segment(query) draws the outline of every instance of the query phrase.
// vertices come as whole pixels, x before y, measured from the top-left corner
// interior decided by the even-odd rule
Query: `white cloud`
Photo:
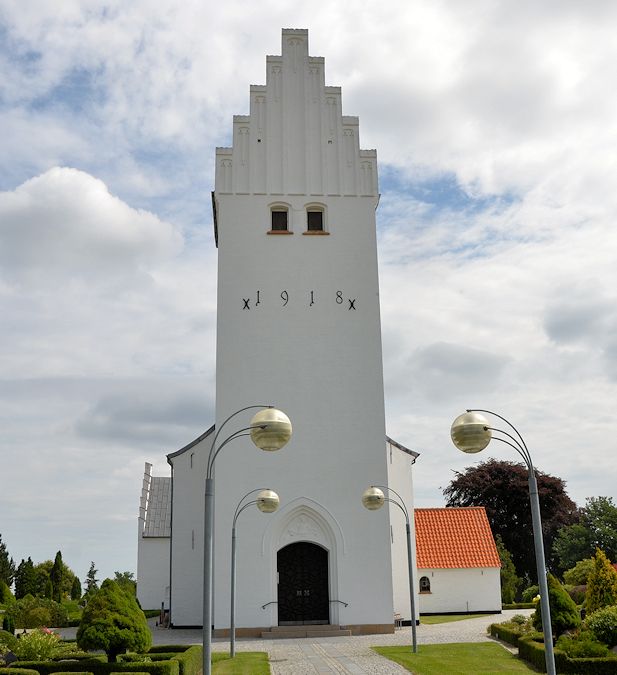
[[[178,254],[183,241],[172,226],[159,220],[154,214],[132,208],[110,194],[103,182],[75,169],[55,167],[42,175],[31,179],[12,192],[0,193],[0,261],[5,279],[27,279],[33,276],[80,278],[91,281],[103,275],[133,272],[141,266]]]

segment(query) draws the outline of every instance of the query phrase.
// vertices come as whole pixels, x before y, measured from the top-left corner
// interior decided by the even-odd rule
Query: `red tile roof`
[[[418,569],[459,568],[476,568],[501,567],[500,560],[484,507],[451,508],[418,508],[414,509],[415,517],[417,564]]]

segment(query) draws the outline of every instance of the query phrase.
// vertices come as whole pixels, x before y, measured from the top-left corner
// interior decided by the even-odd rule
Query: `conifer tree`
[[[565,631],[577,628],[581,624],[580,614],[577,606],[558,580],[552,574],[548,574],[547,579],[552,631],[555,636],[559,636]],[[536,610],[532,617],[534,627],[538,630],[542,630],[542,626],[541,603],[537,602]]]
[[[93,561],[91,561],[91,564],[85,580],[86,588],[85,593],[86,597],[91,595],[99,589],[98,582],[96,578],[97,570]]]
[[[30,557],[26,560],[22,559],[16,571],[14,580],[15,586],[15,595],[16,599],[20,599],[29,594],[34,596],[36,595],[37,589],[36,574],[32,560]]]
[[[500,579],[501,581],[501,595],[502,603],[506,604],[513,603],[518,589],[522,581],[516,573],[516,569],[510,553],[506,548],[500,535],[496,535],[495,541],[501,563]]]
[[[585,608],[588,614],[590,614],[597,610],[610,605],[617,605],[617,572],[612,566],[608,558],[602,550],[596,548],[596,553],[594,557],[594,566],[588,578],[587,589],[585,600]]]
[[[15,571],[15,564],[12,558],[9,558],[8,552],[6,546],[2,541],[2,537],[0,534],[0,581],[2,581],[10,588],[13,582]]]
[[[70,595],[71,599],[75,601],[80,599],[82,595],[82,589],[81,584],[78,577],[75,575],[73,582]]]
[[[14,597],[9,587],[4,581],[0,580],[0,603],[5,604],[9,603]]]
[[[64,569],[61,551],[58,551],[55,557],[53,566],[50,573],[50,577],[53,587],[53,598],[55,601],[60,603],[62,600],[62,584],[64,573]]]
[[[106,579],[99,590],[92,594],[84,610],[81,622],[77,632],[77,643],[80,648],[87,650],[100,649],[106,652],[109,662],[116,662],[118,655],[129,649],[142,653],[146,652],[151,645],[151,634],[144,614],[137,604],[135,597],[125,591],[114,581]]]

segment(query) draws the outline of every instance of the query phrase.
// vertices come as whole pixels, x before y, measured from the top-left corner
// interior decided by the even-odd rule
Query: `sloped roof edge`
[[[170,453],[166,455],[168,463],[173,459],[187,451],[193,447],[213,433],[215,428],[214,424],[209,428],[197,438],[192,441],[188,444],[180,449],[174,452]]]
[[[386,441],[398,449],[407,454],[411,456],[415,459],[421,454],[408,448],[407,448],[401,444],[395,441],[386,434]]]

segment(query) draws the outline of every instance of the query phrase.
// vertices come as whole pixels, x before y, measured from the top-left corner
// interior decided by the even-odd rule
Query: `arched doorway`
[[[307,542],[296,542],[288,545],[278,551],[277,556],[278,588],[278,625],[319,624],[329,624],[328,551],[321,546]]]

